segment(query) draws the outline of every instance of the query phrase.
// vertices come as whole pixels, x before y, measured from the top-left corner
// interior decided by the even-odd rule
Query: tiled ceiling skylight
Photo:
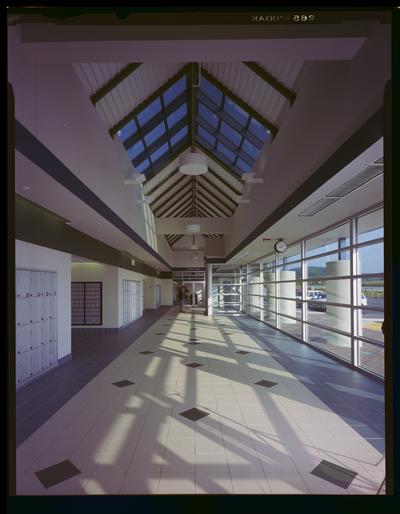
[[[150,172],[154,174],[162,168],[189,144],[188,133],[189,118],[188,113],[188,99],[187,76],[185,75],[172,84],[167,90],[147,105],[128,123],[122,129],[118,131],[118,135],[124,146],[133,165],[137,171],[147,174]]]
[[[166,89],[161,87],[160,95],[146,102],[142,110],[137,113],[134,118],[118,131],[118,135],[126,150],[133,165],[138,172],[145,173],[147,177],[153,176],[186,149],[190,146],[190,101],[189,78],[186,73]],[[200,86],[195,88],[195,143],[200,149],[208,152],[211,157],[240,176],[253,168],[262,147],[270,134],[269,130],[243,109],[224,91],[217,87],[204,77],[201,77]]]

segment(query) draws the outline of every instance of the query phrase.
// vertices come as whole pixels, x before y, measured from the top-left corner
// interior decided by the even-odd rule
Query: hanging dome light
[[[186,228],[187,232],[192,233],[199,233],[201,228],[200,225],[201,224],[189,224],[185,226],[187,227]]]
[[[206,155],[196,152],[191,152],[183,155],[180,160],[180,165],[179,169],[182,174],[189,175],[202,175],[208,171],[208,164]]]

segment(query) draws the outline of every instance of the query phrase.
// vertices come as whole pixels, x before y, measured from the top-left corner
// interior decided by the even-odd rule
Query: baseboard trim
[[[70,353],[59,359],[58,360],[58,366],[61,366],[72,359],[72,353]]]
[[[82,333],[80,332],[87,333],[100,333],[98,332],[104,333],[117,332],[121,330],[121,328],[125,328],[123,327],[71,327],[72,333]]]
[[[134,323],[140,320],[144,316],[142,316],[134,320],[127,324],[119,327],[71,327],[72,333],[116,333],[121,331],[124,330],[129,327]]]

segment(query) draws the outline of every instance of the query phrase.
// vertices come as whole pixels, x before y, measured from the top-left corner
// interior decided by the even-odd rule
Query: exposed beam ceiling
[[[221,204],[230,214],[228,215],[232,215],[234,212],[234,207],[228,205],[223,201],[219,198],[207,187],[201,182],[199,180],[199,185],[202,190],[204,195],[204,191],[205,192],[217,202],[220,202],[217,205]],[[222,209],[219,206],[220,210]]]
[[[176,204],[182,198],[187,194],[188,186],[191,188],[191,182],[186,181],[183,185],[182,187],[175,191],[165,198],[165,200],[159,205],[153,209],[154,215],[158,215],[160,211],[166,205],[172,200]],[[180,181],[175,181],[177,182],[173,185],[176,186],[176,184],[180,183]],[[182,191],[186,191],[183,194]],[[162,198],[164,198],[164,195],[162,195]],[[181,195],[179,194],[182,193]]]
[[[252,61],[244,61],[243,64],[245,65],[266,82],[282,95],[289,100],[291,104],[293,103],[296,98],[295,92],[286,87],[286,86],[264,68],[257,63]]]
[[[124,80],[141,66],[141,63],[130,63],[120,71],[112,78],[105,84],[96,91],[96,92],[92,94],[90,98],[93,104],[95,105],[106,95],[121,82]]]
[[[226,199],[230,202],[233,203],[235,208],[238,206],[238,203],[234,200],[226,193],[220,188],[212,181],[207,178],[205,174],[199,177],[199,181],[203,181],[213,188]]]

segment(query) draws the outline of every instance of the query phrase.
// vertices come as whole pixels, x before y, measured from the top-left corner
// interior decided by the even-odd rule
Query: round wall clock
[[[284,240],[281,239],[277,241],[274,246],[275,251],[279,253],[282,253],[286,251],[288,246]]]

